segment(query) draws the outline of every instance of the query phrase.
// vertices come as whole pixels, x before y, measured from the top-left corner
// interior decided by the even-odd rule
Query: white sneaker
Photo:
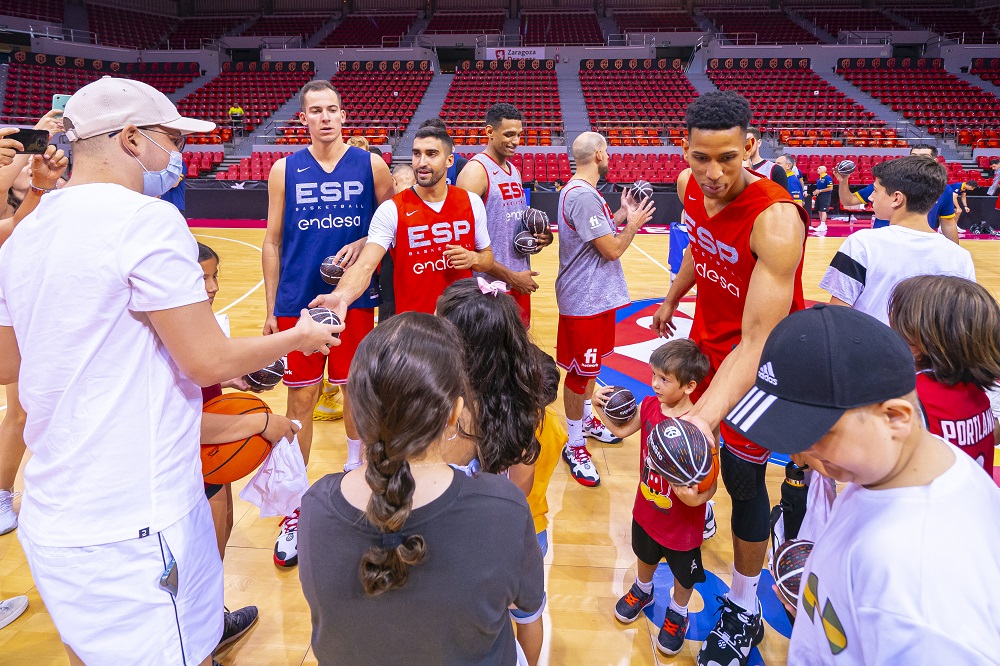
[[[622,441],[621,438],[615,437],[607,427],[596,417],[592,416],[589,420],[584,421],[583,426],[583,436],[592,438],[604,443],[617,443]]]
[[[598,471],[593,463],[589,452],[585,446],[572,446],[567,443],[564,448],[562,453],[562,457],[569,466],[572,475],[575,480],[582,485],[588,487],[593,487],[599,485],[600,481],[600,477]]]
[[[826,223],[818,225],[814,230],[818,233],[826,233],[827,231],[827,226]]]
[[[17,528],[17,515],[13,508],[13,500],[18,497],[21,493],[14,493],[4,490],[0,490],[0,535],[6,534]]]
[[[281,526],[281,530],[276,540],[273,557],[275,564],[280,567],[285,568],[295,567],[298,563],[297,540],[297,526],[299,518],[299,509],[296,509],[293,515],[285,517],[282,521]]]
[[[18,618],[28,608],[28,597],[21,595],[0,602],[0,630]]]

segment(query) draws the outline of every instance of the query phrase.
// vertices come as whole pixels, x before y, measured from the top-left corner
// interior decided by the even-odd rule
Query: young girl
[[[924,409],[928,431],[962,449],[980,464],[992,478],[994,473],[995,421],[986,391],[1000,380],[1000,306],[983,286],[963,278],[927,275],[906,279],[896,286],[890,302],[890,324],[906,341],[914,354],[917,372],[917,394]]]
[[[512,604],[523,611],[540,614],[543,604],[543,566],[531,516],[523,494],[505,479],[486,473],[471,478],[446,464],[457,442],[469,389],[460,336],[450,321],[424,313],[404,312],[379,325],[361,341],[350,368],[348,394],[357,397],[356,425],[364,443],[366,466],[347,473],[329,475],[316,482],[303,498],[299,532],[300,580],[312,613],[312,649],[319,664],[496,664],[511,666],[521,663],[507,609]],[[378,634],[377,640],[358,640]]]

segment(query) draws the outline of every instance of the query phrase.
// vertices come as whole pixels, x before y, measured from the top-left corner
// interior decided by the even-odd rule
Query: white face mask
[[[175,186],[184,174],[182,153],[175,151],[168,151],[139,130],[139,133],[149,140],[161,150],[168,153],[170,157],[168,164],[164,169],[151,173],[134,154],[133,156],[143,169],[143,194],[153,197],[160,197]]]

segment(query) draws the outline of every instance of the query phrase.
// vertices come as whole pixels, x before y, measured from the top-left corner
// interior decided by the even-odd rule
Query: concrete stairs
[[[182,99],[210,81],[214,78],[210,73],[209,75],[196,77],[188,84],[180,88],[167,96],[175,104]]]
[[[316,47],[322,40],[334,30],[339,23],[339,19],[332,19],[321,27],[319,31],[307,39],[304,43],[305,47],[310,48]]]
[[[416,19],[411,25],[409,31],[406,33],[405,37],[415,37],[423,31],[429,24],[429,19]]]
[[[837,37],[819,28],[813,23],[800,14],[787,9],[785,11],[786,16],[795,23],[815,36],[825,43],[837,43]]]
[[[592,130],[583,93],[578,70],[557,70],[557,78],[559,91],[561,111],[563,116],[565,144],[569,148],[579,134]]]
[[[599,17],[598,22],[602,30],[605,39],[605,43],[607,43],[607,37],[610,35],[620,34],[617,24],[613,18],[607,17]]]
[[[503,34],[505,38],[505,42],[507,46],[514,46],[520,44],[520,20],[517,18],[507,18],[504,22]]]
[[[974,74],[957,72],[951,72],[957,77],[987,92],[992,94],[996,97],[1000,98],[1000,87]]]
[[[686,75],[699,94],[703,95],[710,92],[718,92],[718,88],[714,84],[705,72],[703,66],[698,66],[697,60],[694,65],[686,72]]]
[[[836,89],[841,91],[871,112],[875,113],[876,117],[886,122],[889,126],[902,129],[907,124],[913,131],[906,133],[901,133],[902,138],[913,138],[917,136],[924,138],[930,137],[927,132],[909,121],[901,114],[896,112],[876,99],[833,72],[816,71],[816,73]]]
[[[260,16],[260,14],[255,14],[251,16],[244,22],[237,26],[232,30],[224,34],[223,37],[230,36],[237,36],[250,27]]]
[[[405,161],[409,158],[413,143],[414,136],[421,123],[426,119],[439,116],[442,107],[455,74],[438,74],[433,77],[404,134],[394,149],[394,155],[399,156]]]
[[[89,17],[86,6],[82,3],[71,3],[67,2],[64,10],[63,27],[67,29],[77,30],[87,32],[89,31]]]

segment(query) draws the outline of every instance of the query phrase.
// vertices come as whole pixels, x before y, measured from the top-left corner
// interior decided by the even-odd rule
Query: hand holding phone
[[[16,151],[19,154],[44,154],[49,144],[49,132],[45,130],[21,128],[13,128],[17,130],[6,137],[17,142],[21,145],[21,149]]]
[[[0,168],[4,167],[12,163],[16,155],[24,148],[22,144],[11,136],[19,130],[15,127],[0,128]]]
[[[54,94],[52,98],[52,109],[58,111],[64,111],[67,102],[72,95],[60,94]]]

